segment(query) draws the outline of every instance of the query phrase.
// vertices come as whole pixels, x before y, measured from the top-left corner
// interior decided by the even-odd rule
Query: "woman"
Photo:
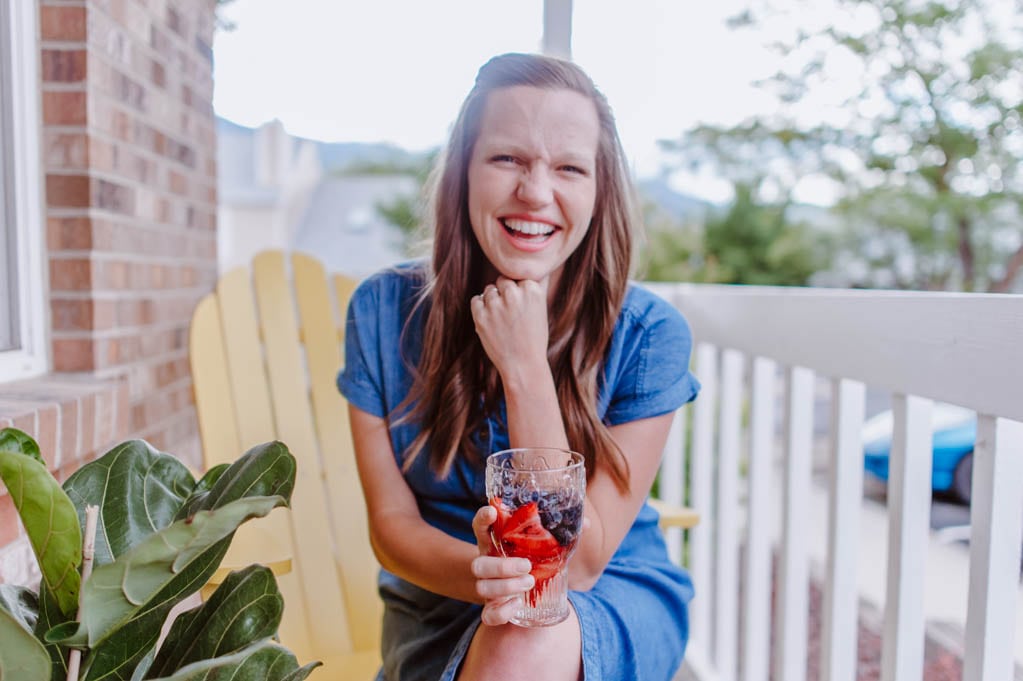
[[[358,467],[368,507],[371,540],[381,565],[380,592],[385,603],[382,678],[388,681],[509,679],[669,681],[680,662],[688,635],[686,606],[693,593],[687,574],[669,562],[653,510],[645,504],[675,408],[694,398],[699,384],[686,370],[692,338],[675,308],[628,282],[635,217],[626,164],[609,106],[587,76],[572,63],[534,55],[508,54],[485,63],[461,110],[435,180],[431,218],[434,242],[431,263],[409,263],[371,277],[356,292],[349,307],[345,367],[337,382],[349,402]],[[490,556],[489,526],[497,517],[484,495],[484,457],[508,446],[560,446],[584,453],[588,476],[585,528],[569,567],[571,617],[552,628],[528,629],[509,624],[521,594],[532,586],[529,560]]]

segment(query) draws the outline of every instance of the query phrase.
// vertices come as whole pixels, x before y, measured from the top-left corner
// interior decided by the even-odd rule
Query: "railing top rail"
[[[874,386],[957,404],[987,414],[1023,421],[1023,295],[982,294],[681,284],[654,284],[650,287],[673,302],[688,318],[696,340],[737,349],[752,355],[768,357],[787,365],[807,367],[824,376],[852,378]]]

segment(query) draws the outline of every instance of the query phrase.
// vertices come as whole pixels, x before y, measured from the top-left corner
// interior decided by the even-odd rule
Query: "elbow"
[[[590,591],[596,584],[604,571],[591,569],[584,565],[572,565],[569,569],[569,588],[574,591]]]
[[[377,561],[383,569],[393,574],[396,570],[395,562],[384,548],[376,533],[371,526],[369,534],[369,540],[374,555]]]

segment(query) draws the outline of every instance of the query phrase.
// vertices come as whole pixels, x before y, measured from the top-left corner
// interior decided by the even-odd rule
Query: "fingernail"
[[[527,559],[516,559],[515,567],[517,571],[522,572],[528,572],[532,569],[531,562]]]
[[[531,574],[527,574],[524,580],[526,584],[524,589],[528,590],[532,589],[535,585],[535,579]]]

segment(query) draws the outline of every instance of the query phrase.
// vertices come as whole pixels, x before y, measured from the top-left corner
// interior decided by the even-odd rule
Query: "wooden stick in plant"
[[[95,550],[95,541],[99,506],[87,505],[85,511],[85,523],[81,582],[83,586],[91,574]],[[81,660],[81,651],[77,649],[72,649],[69,656],[67,681],[78,681],[78,677]],[[81,604],[81,595],[79,595],[79,606],[75,621],[80,621],[82,613]]]

